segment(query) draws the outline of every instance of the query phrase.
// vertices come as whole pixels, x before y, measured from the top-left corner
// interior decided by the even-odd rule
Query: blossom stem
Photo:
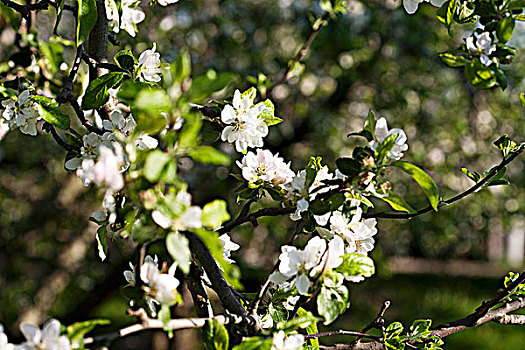
[[[274,207],[270,208],[264,208],[245,216],[239,217],[233,221],[225,225],[220,229],[218,231],[220,234],[230,232],[234,228],[244,223],[249,222],[256,222],[257,219],[264,216],[275,216],[289,214],[295,212],[296,208],[289,208]]]

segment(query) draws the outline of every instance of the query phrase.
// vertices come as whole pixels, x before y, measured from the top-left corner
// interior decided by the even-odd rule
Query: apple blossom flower
[[[135,120],[131,114],[126,118],[119,111],[114,111],[111,115],[110,120],[103,120],[102,123],[104,129],[110,131],[117,130],[121,132],[126,135],[130,133],[135,128],[136,124]]]
[[[233,105],[226,105],[221,113],[221,120],[227,125],[222,132],[221,139],[230,143],[235,143],[237,152],[244,152],[248,147],[259,148],[263,146],[263,139],[268,133],[268,126],[262,118],[258,116],[265,111],[266,106],[262,104],[253,105],[253,101],[255,97],[255,92],[251,93],[246,93],[241,95],[240,90],[234,91]]]
[[[483,65],[488,66],[493,62],[489,56],[496,51],[496,45],[493,43],[489,32],[484,32],[477,37],[471,36],[466,39],[466,46],[469,51],[473,53],[480,54],[480,60]]]
[[[50,350],[71,350],[71,344],[68,338],[64,335],[60,336],[60,322],[55,319],[51,319],[44,325],[42,330],[35,326],[27,323],[21,323],[20,329],[26,340],[26,342],[16,347],[22,350],[39,350],[43,349]]]
[[[161,227],[165,229],[171,228],[176,231],[202,227],[201,216],[202,218],[202,209],[197,206],[191,206],[192,195],[184,191],[179,191],[176,196],[175,201],[185,210],[173,219],[168,217],[164,214],[157,210],[152,211],[151,215],[154,222]]]
[[[375,241],[372,237],[377,233],[376,223],[376,219],[368,219],[362,220],[362,208],[357,208],[356,212],[349,223],[348,219],[339,211],[333,212],[330,218],[330,230],[320,227],[316,230],[324,237],[328,239],[338,235],[345,239],[348,244],[347,248],[345,250],[346,253],[359,253],[365,255],[374,248]]]
[[[388,130],[387,123],[386,119],[383,117],[377,120],[376,126],[374,134],[374,140],[369,142],[369,146],[374,150],[390,136],[396,134],[398,135],[396,139],[395,144],[392,149],[387,155],[388,158],[395,160],[399,160],[403,156],[403,152],[408,149],[408,145],[406,144],[407,138],[405,133],[402,129],[396,128]]]
[[[237,161],[237,165],[241,168],[243,177],[251,183],[255,183],[260,180],[276,185],[282,186],[293,181],[294,174],[290,167],[290,163],[286,164],[283,158],[279,157],[278,154],[274,155],[268,150],[257,149],[256,154],[252,152],[249,152],[243,157],[242,162]]]
[[[115,192],[121,190],[124,186],[124,180],[121,173],[120,159],[116,155],[111,149],[103,145],[100,149],[100,155],[97,161],[90,159],[83,159],[81,168],[77,169],[77,174],[82,180],[85,186],[89,185],[92,182],[99,186],[105,185],[111,190]]]
[[[156,43],[153,43],[152,49],[145,50],[139,57],[138,61],[141,66],[140,71],[140,75],[141,79],[150,82],[159,82],[161,79],[159,73],[161,72],[160,67],[160,53],[156,52]]]
[[[177,267],[176,263],[172,264],[167,273],[161,273],[155,263],[150,261],[145,261],[140,270],[140,279],[150,287],[148,293],[156,300],[160,303],[163,304],[173,305],[177,299],[177,293],[176,289],[180,283],[174,276]]]
[[[344,243],[340,237],[336,237],[327,245],[326,240],[316,236],[309,241],[303,250],[299,250],[293,246],[283,246],[281,249],[282,252],[279,257],[280,263],[277,271],[272,274],[269,279],[272,282],[280,285],[294,277],[290,284],[295,286],[300,295],[306,295],[310,286],[310,280],[308,276],[313,277],[325,270],[335,268],[342,263],[341,255],[344,253]]]
[[[7,336],[4,332],[4,329],[2,324],[0,324],[0,350],[14,350],[15,348],[16,347],[12,344],[8,342],[8,340]]]
[[[416,12],[420,3],[425,2],[430,2],[433,6],[440,7],[441,7],[446,0],[403,0],[403,5],[407,13],[412,14]]]
[[[284,331],[280,330],[282,331],[277,332],[273,337],[273,342],[271,350],[297,350],[302,349],[302,346],[305,340],[303,335],[297,334],[286,335]]]
[[[137,30],[137,24],[141,22],[145,19],[145,14],[140,9],[136,9],[140,3],[140,1],[132,0],[121,0],[121,15],[120,17],[116,2],[113,0],[105,0],[106,13],[109,23],[110,29],[114,32],[118,33],[120,29],[126,30],[130,36],[135,37]]]
[[[3,119],[8,123],[10,128],[19,127],[20,131],[25,134],[36,136],[37,132],[36,124],[39,118],[39,109],[40,107],[30,100],[30,90],[24,90],[18,97],[16,101],[12,99],[7,99],[2,101],[2,105],[4,108],[2,115]]]
[[[158,145],[158,140],[148,135],[141,135],[135,140],[135,144],[138,149],[140,150],[155,149]]]
[[[167,5],[176,3],[180,0],[158,0],[158,4],[162,6],[167,6]]]
[[[240,247],[240,245],[232,241],[228,234],[222,234],[222,235],[218,237],[223,247],[223,257],[225,261],[231,264],[235,263],[235,261],[234,260],[230,258],[231,254],[231,251],[237,251]]]

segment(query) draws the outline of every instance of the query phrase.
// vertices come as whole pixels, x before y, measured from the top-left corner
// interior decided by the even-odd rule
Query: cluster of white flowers
[[[153,43],[152,49],[148,49],[141,53],[138,60],[140,65],[140,78],[142,82],[144,80],[150,82],[159,82],[161,79],[159,73],[161,72],[160,67],[160,53],[156,52],[156,43]]]
[[[165,229],[169,228],[175,231],[191,229],[192,228],[201,228],[202,224],[201,220],[202,214],[202,210],[200,207],[191,205],[192,196],[187,192],[182,190],[177,193],[175,200],[183,209],[181,214],[174,218],[169,218],[158,210],[154,210],[151,215],[154,222],[161,227]]]
[[[376,226],[377,222],[376,219],[368,219],[362,220],[362,209],[358,207],[350,220],[340,211],[333,212],[330,218],[330,230],[319,226],[317,229],[320,234],[327,239],[331,239],[334,237],[342,237],[347,243],[345,253],[357,253],[365,255],[369,252],[373,250],[375,241],[372,237],[378,232]]]
[[[115,152],[111,148],[104,146],[100,147],[98,160],[90,159],[83,159],[81,167],[77,170],[77,174],[82,180],[85,185],[92,183],[96,184],[98,186],[104,186],[111,192],[116,192],[120,190],[124,187],[124,180],[121,173],[122,169],[122,158],[117,155],[123,153],[120,144],[116,143],[112,147],[117,151]]]
[[[374,150],[390,136],[396,134],[398,135],[395,141],[395,144],[391,150],[387,155],[387,157],[394,160],[398,160],[402,157],[404,152],[409,149],[407,143],[406,145],[407,138],[405,133],[402,129],[396,128],[389,130],[388,131],[387,120],[383,117],[377,120],[374,135],[374,140],[369,143],[369,146]]]
[[[471,52],[479,55],[480,60],[483,65],[488,66],[493,62],[497,62],[497,58],[490,58],[490,55],[496,51],[496,46],[493,42],[489,32],[484,32],[477,37],[471,36],[466,39],[466,45],[467,49]]]
[[[252,88],[241,95],[239,90],[234,91],[233,105],[226,105],[222,111],[221,116],[222,123],[228,124],[222,132],[221,139],[230,143],[235,143],[237,152],[245,152],[248,147],[259,148],[263,146],[263,139],[268,133],[268,126],[264,120],[259,117],[268,107],[262,103],[253,104],[256,94],[255,89]]]
[[[153,303],[173,305],[177,299],[177,294],[176,289],[180,283],[174,276],[178,265],[174,262],[166,272],[159,271],[158,264],[158,258],[155,256],[154,258],[148,255],[145,259],[140,271],[140,279],[148,286],[146,300],[151,310],[154,311]],[[124,271],[124,276],[126,280],[130,285],[135,286],[136,284],[135,275],[136,273],[134,264],[129,263],[131,270]]]
[[[0,138],[1,140],[8,130],[18,127],[22,133],[34,136],[37,134],[37,123],[40,117],[39,106],[30,100],[30,90],[24,90],[18,97],[17,99],[6,99],[1,102],[2,107],[5,109],[1,112],[0,125]]]
[[[237,251],[240,247],[240,245],[232,241],[231,240],[230,236],[227,234],[222,234],[222,235],[218,237],[223,247],[223,257],[225,261],[231,264],[235,263],[235,262],[231,257],[231,251]]]
[[[430,2],[432,5],[437,7],[441,7],[446,0],[403,0],[403,5],[408,14],[412,14],[416,12],[420,3],[425,2]]]
[[[137,30],[137,24],[143,21],[145,18],[144,12],[137,8],[141,1],[133,0],[121,0],[121,7],[122,13],[120,17],[117,5],[114,0],[105,0],[106,13],[109,23],[109,27],[113,32],[118,33],[122,29],[126,31],[130,36],[135,37]]]
[[[310,279],[317,276],[324,271],[337,267],[343,262],[341,257],[344,253],[344,243],[341,237],[336,236],[327,244],[325,239],[317,236],[309,240],[304,250],[299,250],[295,247],[286,245],[281,247],[282,252],[279,257],[279,269],[270,276],[269,280],[274,283],[282,286],[285,288],[295,286],[301,295],[306,295],[310,287]]]
[[[290,168],[290,163],[286,164],[283,158],[279,157],[278,154],[274,155],[268,150],[257,149],[256,154],[250,151],[243,157],[242,162],[237,161],[237,165],[241,168],[242,174],[244,178],[253,184],[259,181],[263,181],[274,185],[283,186],[292,182],[295,173]]]

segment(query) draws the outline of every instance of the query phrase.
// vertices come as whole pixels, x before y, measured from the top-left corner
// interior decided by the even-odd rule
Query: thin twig
[[[220,119],[221,115],[221,112],[219,112],[209,107],[196,104],[192,103],[188,104],[194,109],[200,112],[204,115],[212,119]]]
[[[391,302],[387,300],[384,302],[375,319],[366,326],[359,332],[364,333],[365,333],[371,329],[380,327],[382,328],[384,324],[384,320],[383,318],[385,313],[390,306]],[[352,342],[351,345],[354,345],[358,343],[362,338],[361,336],[357,336]]]
[[[507,165],[519,156],[525,148],[525,143],[522,143],[519,148],[490,171],[483,179],[465,191],[443,202],[447,205],[447,206],[477,191],[491,179],[495,176]],[[394,213],[388,212],[366,213],[363,214],[363,218],[375,218],[398,219],[409,219],[433,211],[432,205],[419,210],[414,213]]]
[[[508,325],[508,324],[515,325],[525,325],[525,315],[505,315],[492,320],[495,322]]]
[[[82,55],[84,51],[83,43],[78,46],[75,59],[69,75],[68,79],[65,83],[63,88],[57,97],[57,102],[64,103],[73,100],[72,91],[74,82],[76,78],[81,61]]]
[[[357,336],[363,338],[367,338],[379,340],[382,338],[379,336],[372,335],[361,332],[349,331],[341,330],[337,330],[335,331],[330,331],[318,333],[317,334],[305,335],[304,338],[307,339],[317,338],[327,336],[342,335]]]
[[[203,275],[202,269],[193,262],[190,266],[190,271],[186,279],[187,285],[193,299],[193,303],[197,314],[197,316],[209,318],[213,316],[213,310],[208,296],[206,292],[202,277]]]
[[[103,135],[104,133],[103,131],[89,124],[85,117],[84,113],[78,104],[78,102],[74,99],[70,99],[69,101],[81,123],[88,131],[93,132],[99,135]]]
[[[263,216],[275,216],[288,214],[292,213],[297,209],[293,208],[289,208],[273,207],[271,208],[264,208],[257,211],[248,215],[242,216],[244,217],[239,217],[235,220],[223,226],[218,232],[221,233],[226,233],[231,231],[235,227],[247,222],[251,222],[254,223],[259,218]]]
[[[42,129],[47,132],[51,134],[53,138],[57,143],[57,144],[63,148],[67,151],[80,151],[80,149],[74,146],[69,144],[61,139],[53,125],[47,122],[44,122]]]

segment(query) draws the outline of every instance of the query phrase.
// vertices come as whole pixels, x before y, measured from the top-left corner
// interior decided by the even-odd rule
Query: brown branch
[[[53,125],[47,122],[44,122],[42,129],[47,132],[51,134],[53,138],[57,143],[57,144],[63,148],[67,151],[80,151],[80,149],[79,148],[69,144],[61,139]]]
[[[137,311],[128,310],[129,314],[140,318],[141,323],[134,324],[123,328],[115,332],[87,338],[84,339],[84,344],[91,344],[101,342],[110,342],[118,338],[121,338],[135,333],[153,329],[164,329],[162,320],[148,318],[149,317],[144,309],[140,309]],[[201,328],[210,320],[216,320],[223,325],[232,324],[243,324],[252,325],[256,323],[255,319],[249,316],[229,315],[219,315],[212,318],[197,318],[171,319],[168,324],[168,328],[172,330],[177,330],[195,328]]]
[[[93,132],[99,135],[103,135],[103,131],[89,124],[85,117],[84,112],[80,107],[77,101],[73,98],[69,100],[69,102],[73,108],[77,116],[81,123],[88,131]]]
[[[219,119],[220,121],[221,113],[221,112],[215,110],[209,107],[196,104],[192,103],[188,104],[194,109],[200,112],[204,115],[212,119]]]
[[[47,10],[50,4],[56,7],[54,3],[50,2],[49,0],[45,0],[39,1],[33,4],[21,5],[17,3],[10,0],[1,0],[4,5],[18,12],[22,15],[24,19],[28,20],[32,11],[43,10]]]
[[[490,171],[483,179],[465,191],[445,201],[444,200],[444,205],[449,205],[464,198],[469,195],[478,191],[491,179],[495,176],[507,165],[517,158],[522,153],[525,148],[525,143],[522,143],[519,148]],[[367,213],[363,213],[363,218],[375,218],[398,219],[409,219],[433,211],[432,205],[419,210],[414,213],[393,213],[389,212]]]
[[[61,104],[72,100],[73,98],[72,94],[73,84],[76,78],[81,61],[83,53],[84,53],[84,48],[83,44],[78,46],[75,59],[67,81],[66,82],[63,88],[57,97],[57,102],[61,103]]]
[[[271,208],[264,208],[245,216],[239,217],[233,221],[223,226],[218,232],[222,234],[229,232],[234,228],[244,223],[249,222],[256,223],[257,219],[263,216],[275,216],[288,214],[292,213],[297,209],[293,208],[289,208],[273,207]]]
[[[359,332],[340,330],[335,330],[337,331],[332,331],[317,333],[318,334],[305,335],[304,338],[307,339],[323,337],[326,336],[341,335],[358,336],[356,337],[375,339],[380,340],[381,338],[382,337]]]
[[[220,269],[212,255],[200,238],[194,233],[186,231],[184,235],[188,238],[190,249],[195,255],[199,263],[207,274],[213,288],[218,295],[221,302],[225,309],[229,311],[230,313],[238,315],[246,315],[247,313],[243,306],[232,291],[232,289],[229,284],[225,281]]]
[[[190,271],[186,279],[187,285],[192,297],[197,316],[202,317],[209,318],[213,316],[213,310],[202,279],[203,274],[202,270],[199,266],[194,263],[192,263],[190,267]]]
[[[390,301],[386,300],[384,302],[375,319],[366,326],[359,332],[364,333],[365,333],[371,329],[376,328],[381,328],[383,331],[384,320],[383,318],[385,313],[390,306]],[[354,345],[358,344],[361,338],[364,338],[360,336],[357,336],[352,342],[350,345]]]
[[[492,321],[502,324],[506,324],[506,325],[510,324],[515,325],[525,325],[525,315],[506,315],[497,318]]]

